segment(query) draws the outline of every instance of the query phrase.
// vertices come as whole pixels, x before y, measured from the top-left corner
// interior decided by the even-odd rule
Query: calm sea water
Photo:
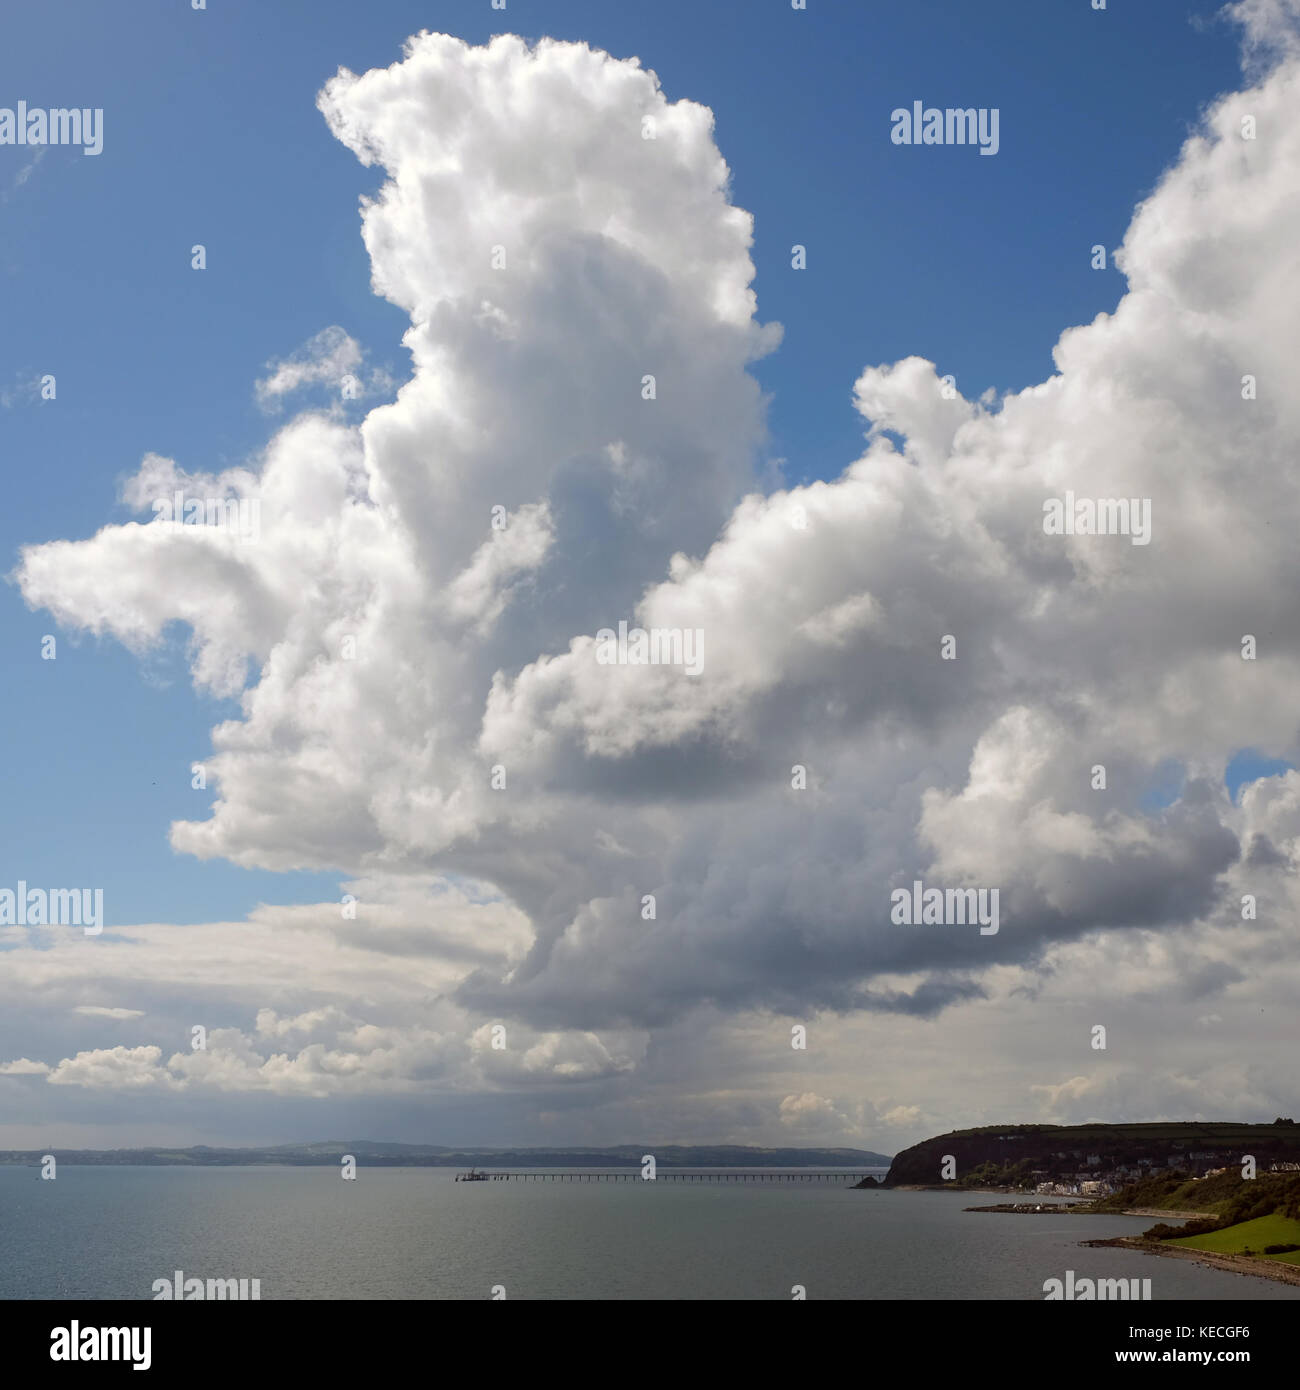
[[[810,1299],[1041,1299],[1044,1279],[1065,1276],[1151,1279],[1153,1299],[1271,1299],[1300,1297],[1299,1289],[1127,1251],[1083,1249],[1078,1241],[1139,1232],[1152,1222],[1144,1218],[964,1213],[961,1207],[998,1199],[967,1194],[858,1191],[819,1184],[541,1183],[455,1183],[452,1169],[364,1169],[347,1182],[332,1168],[61,1167],[55,1181],[40,1181],[37,1169],[0,1167],[0,1298],[151,1299],[153,1282],[180,1269],[189,1277],[260,1278],[262,1299],[485,1299],[500,1284],[512,1299],[786,1299],[800,1283]]]

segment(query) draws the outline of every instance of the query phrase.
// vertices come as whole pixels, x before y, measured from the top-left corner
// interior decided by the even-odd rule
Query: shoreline
[[[1139,1237],[1116,1237],[1108,1239],[1082,1241],[1081,1245],[1093,1248],[1122,1248],[1161,1257],[1189,1260],[1220,1271],[1244,1276],[1261,1278],[1300,1287],[1300,1266],[1249,1256],[1208,1251],[1185,1247],[1173,1247],[1158,1241],[1149,1241]]]
[[[1104,1214],[1084,1202],[1068,1204],[1059,1202],[1037,1203],[1020,1202],[962,1208],[966,1212],[1005,1214],[1047,1214],[1051,1215],[1072,1214]]]
[[[1147,1218],[1160,1218],[1165,1217],[1175,1220],[1192,1220],[1204,1217],[1206,1213],[1143,1208],[1116,1210],[1098,1207],[1084,1200],[1071,1203],[1059,1202],[1019,1202],[963,1208],[968,1212],[1007,1214],[1085,1214],[1103,1216],[1125,1216]]]
[[[1221,1272],[1300,1287],[1300,1265],[1249,1256],[1174,1246],[1137,1235],[1079,1241],[1081,1247],[1125,1249],[1158,1257],[1188,1260]],[[1175,1220],[1189,1220],[1204,1218],[1208,1212],[1145,1208],[1131,1208],[1120,1211],[1099,1209],[1082,1200],[1070,1205],[1053,1202],[1050,1213],[1044,1204],[1043,1214],[1083,1214],[1103,1216],[1123,1216]],[[963,1211],[1003,1214],[1040,1214],[1036,1211],[1016,1208],[1030,1208],[1032,1204],[1023,1201],[986,1207],[967,1207]],[[893,1191],[953,1191],[951,1187],[939,1185],[898,1185]],[[1025,1194],[1002,1188],[976,1189],[964,1189],[970,1193],[1023,1197]]]
[[[886,1187],[882,1190],[898,1192],[956,1192],[969,1195],[995,1195],[1024,1198],[1023,1190],[1004,1187],[990,1187],[960,1188],[951,1183],[940,1183],[936,1184],[899,1184]],[[1081,1197],[1079,1201],[1089,1200]]]
[[[1189,1220],[1204,1219],[1215,1214],[1206,1210],[1194,1211],[1173,1210],[1154,1208],[1125,1209],[1122,1213],[1113,1213],[1122,1215],[1159,1218],[1168,1218],[1176,1220]]]
[[[1053,1196],[1046,1193],[1036,1201],[1021,1190],[1002,1187],[960,1189],[948,1184],[901,1184],[879,1189],[897,1192],[960,1192],[966,1195],[992,1195],[1016,1198],[1015,1202],[993,1206],[971,1207],[963,1210],[977,1212],[1016,1214],[1037,1214],[1031,1211],[1016,1211],[1012,1208],[1052,1207],[1061,1211],[1084,1212],[1090,1214],[1176,1220],[1197,1220],[1213,1214],[1204,1210],[1177,1210],[1161,1208],[1127,1208],[1119,1210],[1097,1207],[1096,1198],[1080,1196],[1072,1200],[1069,1196]]]

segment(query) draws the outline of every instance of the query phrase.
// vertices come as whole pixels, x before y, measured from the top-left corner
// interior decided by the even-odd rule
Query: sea
[[[1268,1300],[1300,1298],[1299,1288],[1124,1250],[1082,1248],[1079,1241],[1141,1232],[1153,1218],[1089,1215],[972,1213],[962,1208],[1003,1200],[987,1194],[858,1190],[832,1182],[674,1182],[456,1181],[452,1168],[360,1168],[351,1182],[332,1167],[107,1167],[60,1164],[54,1180],[41,1180],[38,1168],[0,1166],[0,1299],[154,1299],[156,1280],[257,1279],[262,1300],[423,1300],[506,1299],[725,1300],[807,1299],[960,1300],[1041,1300],[1050,1278],[1150,1278],[1152,1301],[1189,1299]]]

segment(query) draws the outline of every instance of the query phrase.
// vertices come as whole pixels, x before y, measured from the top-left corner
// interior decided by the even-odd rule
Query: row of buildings
[[[1154,1158],[1140,1158],[1129,1164],[1122,1164],[1100,1171],[1102,1160],[1099,1155],[1086,1155],[1083,1170],[1070,1174],[1049,1177],[1047,1170],[1035,1170],[1032,1176],[1036,1179],[1035,1193],[1039,1195],[1076,1195],[1103,1196],[1119,1191],[1126,1185],[1165,1169],[1177,1169],[1188,1172],[1198,1180],[1227,1171],[1221,1152],[1192,1152],[1169,1156],[1162,1162]],[[1300,1172],[1300,1162],[1283,1161],[1260,1166],[1260,1171],[1277,1172]],[[1069,1154],[1057,1154],[1057,1158],[1068,1158]]]

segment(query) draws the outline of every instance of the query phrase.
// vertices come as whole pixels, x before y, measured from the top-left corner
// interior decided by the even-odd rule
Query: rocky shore
[[[1300,1266],[1281,1261],[1237,1254],[1228,1254],[1170,1245],[1164,1242],[1147,1240],[1141,1237],[1116,1237],[1116,1238],[1082,1241],[1081,1245],[1096,1248],[1122,1248],[1163,1257],[1190,1260],[1221,1271],[1267,1279],[1300,1287]]]

